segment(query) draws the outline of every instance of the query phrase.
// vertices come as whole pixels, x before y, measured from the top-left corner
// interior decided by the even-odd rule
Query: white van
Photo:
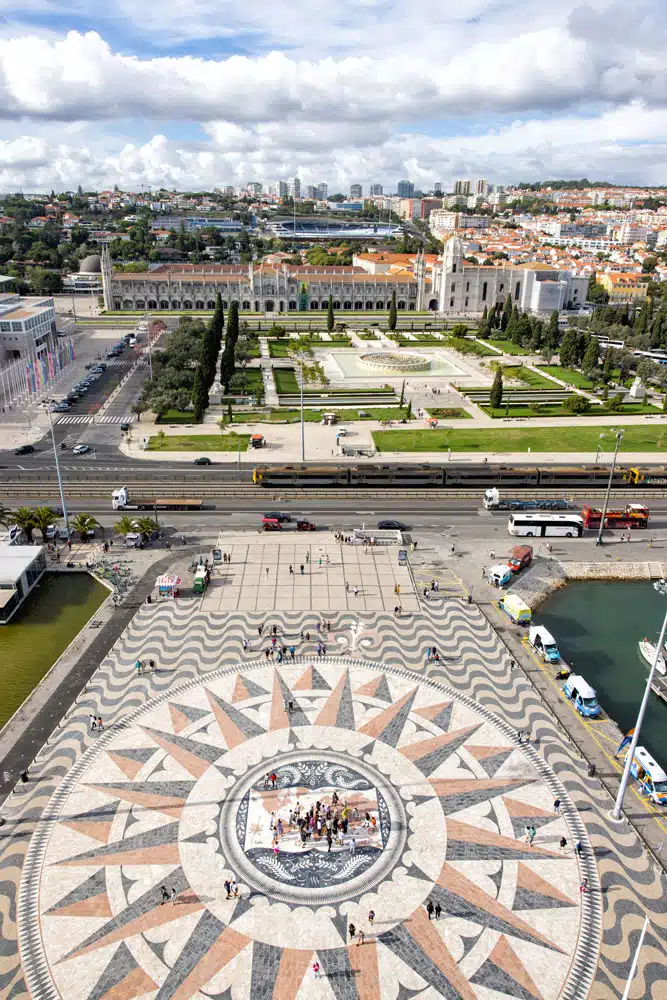
[[[532,626],[529,630],[528,641],[536,650],[541,656],[543,660],[552,663],[558,663],[560,660],[560,653],[555,640],[549,631],[543,626]]]
[[[667,774],[655,761],[645,747],[637,746],[630,767],[631,774],[639,781],[642,794],[647,795],[654,803],[662,805],[667,804]]]
[[[567,679],[563,689],[566,696],[572,701],[577,712],[584,717],[593,718],[599,716],[600,710],[595,691],[581,675],[571,674]]]

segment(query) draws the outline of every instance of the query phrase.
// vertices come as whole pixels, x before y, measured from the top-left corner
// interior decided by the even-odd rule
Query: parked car
[[[86,444],[79,444],[72,449],[72,454],[77,455],[84,454],[90,451],[90,446]]]
[[[196,458],[192,463],[199,466],[207,466],[213,464],[211,458],[204,456]]]
[[[60,413],[64,413],[69,411],[69,404],[66,402],[62,402],[53,407],[53,412]]]
[[[385,519],[379,521],[377,526],[378,530],[394,530],[403,531],[408,530],[407,526],[401,521],[392,519]]]
[[[26,444],[16,449],[14,453],[16,456],[20,456],[34,453],[36,450],[33,445]]]
[[[272,512],[267,512],[263,517],[268,519],[272,519],[282,523],[291,521],[291,514],[284,512],[274,511]]]
[[[316,530],[316,525],[313,523],[305,519],[299,519],[296,523],[296,527],[298,531],[312,531]]]

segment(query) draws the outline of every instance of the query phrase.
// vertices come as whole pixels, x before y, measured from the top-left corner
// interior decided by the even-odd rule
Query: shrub
[[[563,401],[563,408],[568,412],[572,414],[579,414],[588,412],[590,408],[590,401],[585,397],[578,394],[573,394]]]

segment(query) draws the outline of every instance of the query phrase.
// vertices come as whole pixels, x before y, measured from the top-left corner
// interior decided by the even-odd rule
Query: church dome
[[[101,274],[101,258],[99,254],[91,254],[82,260],[79,266],[79,274]]]

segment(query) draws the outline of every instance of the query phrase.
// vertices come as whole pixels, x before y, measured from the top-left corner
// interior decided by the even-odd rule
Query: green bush
[[[563,407],[568,413],[575,414],[582,414],[587,412],[590,408],[590,401],[585,397],[578,394],[573,394],[563,401]]]

